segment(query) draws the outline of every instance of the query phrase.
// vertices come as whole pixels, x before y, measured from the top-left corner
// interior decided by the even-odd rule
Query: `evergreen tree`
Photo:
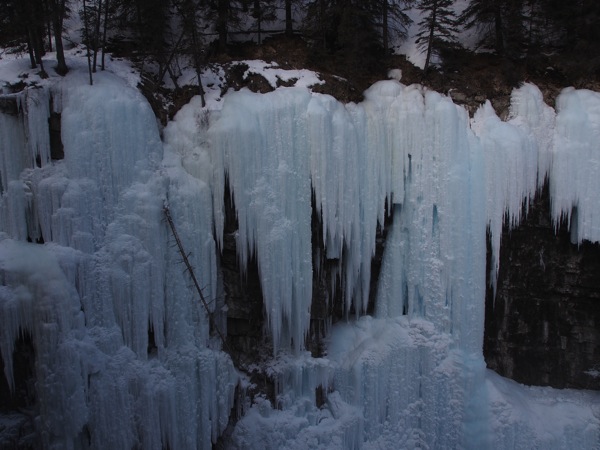
[[[404,10],[414,2],[414,0],[381,0],[375,3],[376,9],[381,20],[381,39],[384,52],[388,53],[390,45],[390,35],[394,34],[405,38],[408,27],[412,22]]]
[[[284,2],[285,16],[285,34],[290,37],[293,33],[293,21],[292,8],[293,0],[285,0]]]
[[[526,36],[530,35],[527,29],[527,19],[525,13],[525,4],[520,0],[471,0],[458,21],[468,29],[476,28],[482,36],[477,46],[487,48],[493,48],[497,55],[503,56],[507,51],[510,56],[521,56],[526,45]]]
[[[264,23],[273,22],[276,18],[276,5],[274,0],[253,0],[250,10],[251,15],[255,22],[255,28],[257,35],[257,43],[262,44],[262,36],[264,32]]]
[[[304,25],[304,34],[310,40],[317,59],[323,56],[333,57],[338,65],[342,66],[342,70],[346,71],[350,70],[357,73],[372,71],[382,60],[382,47],[378,24],[380,0],[314,0],[307,3],[306,18]]]
[[[67,11],[66,0],[1,0],[0,5],[0,40],[2,44],[13,46],[25,44],[30,55],[31,67],[36,68],[38,64],[41,70],[40,75],[47,76],[43,64],[42,58],[47,50],[52,48],[51,37],[53,31],[55,39],[55,47],[58,64],[56,68],[57,73],[64,75],[67,71],[62,42],[62,24]]]
[[[202,81],[201,72],[204,61],[204,52],[199,35],[198,24],[201,4],[197,1],[193,0],[183,0],[176,4],[183,26],[182,36],[187,38],[189,53],[192,57],[193,62],[196,73],[198,85],[198,93],[201,97],[203,108],[205,105],[205,93]],[[175,51],[178,50],[176,46]]]
[[[56,72],[60,75],[64,75],[68,72],[68,68],[66,62],[64,54],[64,48],[62,39],[63,23],[68,11],[68,5],[67,0],[49,0],[48,2],[50,10],[50,13],[55,42],[55,49],[57,57],[57,63]]]
[[[426,72],[430,65],[432,56],[445,47],[457,45],[456,36],[458,23],[452,7],[452,0],[419,0],[417,7],[422,11],[423,17],[419,24],[419,31],[416,42],[426,53],[426,57],[424,69]]]
[[[83,26],[81,32],[83,41],[88,49],[92,54],[90,64],[91,71],[95,73],[97,65],[97,55],[103,40],[101,35],[102,31],[101,25],[105,15],[104,10],[106,7],[106,2],[101,0],[84,0],[83,8],[80,12],[80,16],[82,21]]]

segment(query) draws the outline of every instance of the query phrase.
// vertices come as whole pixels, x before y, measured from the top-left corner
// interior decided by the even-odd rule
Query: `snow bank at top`
[[[280,68],[276,62],[268,63],[261,60],[246,60],[237,62],[237,64],[246,64],[248,68],[243,75],[244,80],[251,74],[257,74],[263,76],[273,89],[277,88],[279,83],[288,83],[292,81],[294,86],[299,87],[309,88],[316,85],[324,84],[324,81],[320,79],[316,73],[312,71],[304,69],[290,70]]]

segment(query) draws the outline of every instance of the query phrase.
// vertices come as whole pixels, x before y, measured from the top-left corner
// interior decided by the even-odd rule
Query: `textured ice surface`
[[[597,448],[600,442],[599,394],[524,387],[486,371],[482,353],[487,227],[497,268],[502,222],[516,225],[545,177],[549,178],[554,219],[571,218],[574,242],[600,239],[598,183],[600,100],[596,92],[567,90],[559,98],[557,112],[543,103],[540,91],[530,84],[514,91],[509,121],[501,121],[488,103],[471,119],[448,98],[415,85],[406,87],[394,80],[372,85],[361,104],[342,105],[331,97],[289,87],[263,96],[245,91],[228,94],[219,107],[209,112],[194,98],[164,130],[164,146],[159,137],[155,119],[144,98],[110,74],[97,74],[92,88],[81,74],[71,73],[62,85],[20,94],[21,117],[0,114],[0,345],[7,381],[14,386],[11,357],[19,333],[30,333],[36,352],[35,368],[41,442],[47,448],[210,448],[226,427],[238,376],[230,360],[210,334],[208,318],[191,286],[162,215],[167,204],[217,322],[223,306],[217,255],[223,232],[225,183],[228,179],[239,219],[238,258],[243,268],[254,255],[258,263],[269,335],[277,356],[266,371],[276,380],[276,405],[262,398],[247,406],[229,441],[233,448],[583,448]],[[313,270],[311,232],[312,197],[324,227],[319,232],[331,262],[337,261],[347,311],[362,315],[330,328],[323,357],[313,359],[303,346],[309,324]],[[395,217],[387,239],[373,317],[363,316],[367,306],[377,226],[385,220],[386,205]],[[47,120],[50,95],[61,114],[65,160],[50,160]]]
[[[599,205],[600,179],[598,175],[600,168],[600,93],[584,90],[575,90],[571,88],[563,91],[557,100],[557,109],[556,126],[554,131],[553,162],[551,169],[551,197],[554,220],[558,223],[562,216],[568,218],[571,226],[572,242],[580,242],[585,239],[595,242],[600,241],[600,211]]]
[[[600,436],[596,394],[568,392],[556,403],[540,401],[545,394],[552,397],[552,390],[535,391],[512,383],[503,391],[501,379],[486,371],[482,353],[487,228],[491,235],[494,266],[491,279],[495,284],[502,224],[517,225],[536,191],[549,176],[551,187],[569,166],[556,160],[556,142],[561,139],[574,140],[560,131],[561,115],[543,103],[541,91],[530,84],[514,91],[509,121],[500,121],[488,102],[470,122],[464,110],[436,93],[390,81],[377,83],[366,92],[364,103],[343,106],[329,97],[290,88],[263,96],[245,91],[228,95],[219,115],[213,117],[208,128],[204,156],[213,162],[216,216],[222,216],[224,173],[228,175],[240,223],[238,242],[241,265],[256,253],[274,348],[300,350],[309,323],[305,320],[310,300],[310,261],[304,260],[310,240],[308,221],[311,188],[323,225],[322,235],[328,258],[342,261],[347,311],[353,302],[360,313],[366,305],[377,223],[383,223],[386,201],[394,204],[394,222],[386,246],[376,302],[376,318],[363,318],[332,329],[323,359],[279,357],[273,369],[279,388],[278,409],[272,409],[266,400],[256,404],[238,424],[232,442],[239,448],[416,448],[525,448],[535,445],[562,449],[573,432],[585,448],[594,448]],[[582,147],[588,161],[598,150],[597,121],[592,120],[577,134],[587,139]],[[538,418],[524,413],[518,398],[525,398],[542,411],[546,409],[554,425],[541,426]],[[570,105],[579,115],[584,106],[588,117],[594,112],[594,94],[580,94],[587,100]],[[332,391],[323,407],[314,407],[318,385]],[[579,405],[582,423],[576,426],[567,398]],[[597,196],[585,210],[592,215],[599,207]],[[514,406],[521,421],[506,419]],[[569,193],[588,182],[563,187]]]
[[[209,337],[208,320],[175,252],[163,215],[163,204],[170,201],[171,213],[208,299],[217,299],[216,245],[212,236],[211,194],[207,187],[184,172],[177,158],[165,159],[154,116],[143,96],[112,75],[97,74],[93,88],[86,84],[86,78],[74,72],[54,92],[61,105],[65,160],[50,162],[48,142],[48,92],[33,90],[26,98],[27,110],[21,122],[11,116],[0,115],[3,163],[0,250],[0,271],[3,280],[0,290],[0,344],[7,381],[13,386],[12,357],[14,342],[21,333],[30,333],[35,351],[35,376],[40,419],[38,428],[44,448],[176,448],[210,448],[228,422],[237,376],[230,360]],[[26,238],[45,241],[44,245],[25,243]]]

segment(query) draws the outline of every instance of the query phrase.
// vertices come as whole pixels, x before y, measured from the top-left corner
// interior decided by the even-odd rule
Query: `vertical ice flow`
[[[2,161],[2,196],[0,206],[0,272],[3,282],[0,291],[0,347],[7,380],[14,387],[11,357],[18,337],[30,335],[35,352],[34,373],[39,410],[40,434],[44,448],[162,448],[210,448],[227,424],[237,378],[230,359],[210,336],[208,319],[179,261],[162,214],[167,203],[213,311],[223,306],[219,294],[210,188],[202,181],[184,172],[180,160],[168,149],[164,153],[153,114],[143,96],[108,73],[96,74],[94,86],[87,86],[85,77],[73,72],[51,92],[45,88],[22,95],[20,116],[0,115],[0,157]],[[51,161],[49,149],[48,120],[50,94],[56,96],[54,106],[61,108],[65,160]],[[25,243],[26,238],[45,245]]]
[[[222,240],[226,176],[233,194],[239,220],[238,249],[242,268],[254,256],[258,262],[268,328],[277,353],[293,349],[296,355],[276,370],[282,412],[260,401],[236,427],[233,440],[246,448],[417,447],[505,448],[507,441],[522,449],[534,442],[545,448],[561,448],[566,435],[584,449],[598,443],[598,416],[593,413],[594,396],[517,388],[485,372],[481,353],[485,283],[486,227],[490,230],[496,272],[503,224],[516,225],[545,178],[549,180],[554,221],[569,217],[574,241],[599,240],[598,168],[600,95],[587,91],[565,90],[558,100],[557,113],[544,104],[540,90],[528,84],[513,92],[509,120],[503,123],[487,103],[470,122],[465,111],[440,94],[390,81],[376,83],[366,92],[364,103],[344,105],[327,96],[289,87],[264,96],[244,91],[227,95],[221,111],[208,112],[195,98],[164,131],[164,150],[151,111],[140,95],[109,74],[99,74],[92,88],[76,73],[51,94],[43,88],[22,94],[20,116],[0,115],[0,274],[0,344],[7,380],[14,385],[11,360],[16,338],[22,333],[30,334],[38,355],[35,364],[44,446],[80,448],[86,438],[95,448],[210,448],[227,424],[237,377],[230,360],[210,336],[208,319],[180,264],[161,210],[168,204],[214,314],[220,314],[221,303],[216,251]],[[366,312],[377,228],[384,221],[386,209],[394,214],[378,286],[375,317],[364,317],[332,328],[323,358],[315,359],[301,351],[309,324],[312,282],[311,221],[313,195],[328,259],[339,262],[346,311]],[[47,121],[50,95],[58,95],[55,105],[62,113],[65,160],[51,161]],[[552,411],[558,419],[543,423],[521,408],[518,397],[526,397],[535,411]],[[326,385],[324,407],[314,407],[315,388]],[[577,418],[560,421],[560,410],[575,418],[570,402],[578,404]],[[552,408],[543,402],[546,396],[556,399]],[[252,433],[258,423],[264,433]]]

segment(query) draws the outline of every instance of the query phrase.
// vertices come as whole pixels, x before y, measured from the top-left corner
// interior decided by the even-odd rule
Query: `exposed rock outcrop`
[[[600,245],[585,241],[580,245],[572,244],[567,222],[562,222],[556,231],[550,217],[550,201],[547,185],[530,207],[527,217],[519,227],[510,231],[506,226],[503,230],[496,298],[490,288],[487,292],[484,347],[484,354],[488,367],[502,375],[528,385],[546,385],[559,388],[600,389]]]

